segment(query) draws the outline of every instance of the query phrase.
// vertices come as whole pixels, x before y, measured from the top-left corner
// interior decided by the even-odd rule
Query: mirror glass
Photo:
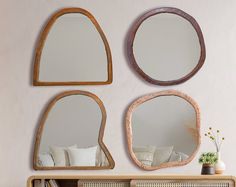
[[[110,167],[109,159],[110,155],[105,146],[101,141],[102,139],[101,134],[104,130],[105,120],[104,111],[102,112],[100,107],[96,101],[91,97],[84,95],[69,95],[58,100],[46,115],[45,121],[41,125],[42,129],[38,135],[42,137],[38,141],[38,146],[36,162],[38,167],[89,167],[93,168],[104,167]]]
[[[173,163],[177,164],[189,160],[196,151],[199,145],[199,129],[197,119],[198,119],[196,110],[193,105],[186,100],[178,96],[172,95],[163,96],[163,95],[151,99],[144,102],[138,106],[133,110],[130,124],[132,131],[132,150],[136,159],[139,161],[139,164],[152,168],[165,167],[166,163],[169,167]]]
[[[55,20],[48,33],[42,36],[46,38],[42,47],[39,51],[42,54],[37,54],[36,60],[40,59],[40,64],[36,67],[38,72],[37,79],[38,84],[45,82],[49,84],[63,85],[63,83],[70,84],[106,84],[111,83],[112,76],[111,71],[111,58],[109,46],[104,34],[98,24],[94,19],[92,23],[89,16],[79,13],[68,13],[62,15]]]
[[[189,20],[177,14],[171,13],[159,13],[154,15],[144,16],[134,36],[132,48],[134,64],[143,77],[149,82],[163,85],[168,84],[176,84],[185,81],[186,76],[193,76],[196,70],[197,66],[201,66],[204,60],[204,54],[201,54],[201,50],[204,48],[204,44],[200,28],[195,20],[192,18]],[[194,24],[191,23],[191,19],[193,19]],[[196,28],[199,32],[197,34]],[[201,47],[200,41],[203,46]]]

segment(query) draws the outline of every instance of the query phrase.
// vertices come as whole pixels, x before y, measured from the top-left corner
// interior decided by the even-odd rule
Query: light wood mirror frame
[[[111,84],[113,80],[112,58],[111,52],[107,39],[99,24],[91,13],[84,9],[80,8],[65,8],[58,11],[51,16],[49,20],[46,24],[43,30],[40,35],[36,48],[34,63],[33,80],[33,85],[36,86],[56,86],[77,85],[102,85]],[[107,57],[107,63],[108,77],[107,81],[102,82],[104,81],[82,82],[78,81],[62,82],[54,82],[40,81],[39,78],[39,73],[41,56],[44,45],[48,35],[53,25],[59,17],[64,15],[65,14],[69,14],[71,13],[77,13],[82,14],[89,18],[89,19],[93,24],[99,33],[101,37],[104,44],[105,49]]]
[[[91,92],[76,90],[72,90],[74,91],[67,91],[60,94],[55,97],[48,105],[42,116],[41,120],[38,127],[35,141],[33,157],[33,168],[36,170],[95,170],[112,169],[115,167],[115,163],[111,155],[103,141],[104,131],[105,131],[106,119],[106,111],[102,101],[94,94],[90,93]],[[46,120],[50,112],[53,108],[57,102],[59,100],[63,98],[72,95],[82,95],[87,96],[93,99],[99,106],[102,114],[102,118],[98,139],[98,145],[100,146],[104,153],[110,165],[106,166],[58,166],[48,167],[38,166],[37,163],[37,158],[39,151],[41,139]]]
[[[196,102],[190,97],[185,94],[175,90],[165,90],[167,91],[162,91],[145,95],[139,98],[132,103],[129,107],[127,111],[125,120],[126,136],[128,147],[128,151],[132,159],[137,166],[145,170],[150,170],[148,171],[171,167],[178,166],[182,166],[187,164],[193,160],[199,149],[201,143],[200,126],[200,110]],[[157,166],[148,166],[143,164],[138,160],[133,151],[133,145],[132,124],[132,115],[134,110],[140,105],[145,102],[160,96],[176,96],[181,98],[185,100],[190,104],[192,105],[195,111],[196,115],[196,127],[197,131],[196,136],[197,146],[195,150],[189,158],[183,161],[179,162],[176,161],[163,163]]]
[[[203,65],[206,57],[206,52],[204,38],[200,27],[196,20],[190,15],[183,11],[179,9],[171,7],[160,7],[162,8],[157,8],[150,11],[149,11],[138,18],[132,26],[128,34],[127,41],[127,52],[128,58],[132,66],[137,73],[145,80],[152,84],[163,86],[176,85],[184,82],[188,80],[196,74],[200,69]],[[192,25],[196,32],[199,40],[200,46],[200,56],[198,62],[198,63],[192,71],[183,77],[175,80],[165,81],[158,80],[151,77],[144,72],[139,66],[135,59],[134,51],[133,50],[133,45],[136,34],[136,33],[143,22],[147,19],[155,15],[161,14],[163,13],[167,13],[174,14],[180,16],[185,19]]]

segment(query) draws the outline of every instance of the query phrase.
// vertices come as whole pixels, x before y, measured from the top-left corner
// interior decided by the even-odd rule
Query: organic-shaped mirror
[[[170,90],[171,91],[164,91],[146,95],[138,99],[132,103],[128,110],[126,118],[126,125],[129,153],[136,164],[140,167],[146,170],[154,170],[162,168],[185,165],[193,159],[200,145],[200,116],[198,106],[191,98],[184,94],[179,92]]]
[[[167,8],[158,8],[146,13],[138,19],[131,29],[128,39],[128,55],[131,63],[136,71],[147,81],[153,84],[166,86],[167,85],[173,85],[181,83],[192,77],[203,65],[205,58],[205,46],[203,36],[200,27],[194,18],[186,13],[178,9],[165,7]]]
[[[36,53],[34,71],[34,85],[38,86],[61,85],[93,85],[110,84],[112,81],[112,59],[109,45],[105,36],[97,21],[88,11],[78,8],[66,8],[55,13],[49,20],[41,35],[37,46]]]
[[[97,96],[91,93],[83,91],[69,91],[58,95],[48,105],[43,115],[37,132],[33,163],[35,169],[47,170],[58,169],[110,169],[114,167],[114,162],[108,150],[103,142],[103,138],[106,120],[106,112],[102,102]]]

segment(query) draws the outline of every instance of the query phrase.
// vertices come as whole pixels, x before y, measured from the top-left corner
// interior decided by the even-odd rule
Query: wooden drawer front
[[[110,180],[79,180],[78,183],[78,187],[130,187],[130,181],[118,181],[114,180],[108,181]]]
[[[235,183],[231,180],[178,180],[180,181],[172,180],[165,180],[167,181],[159,180],[132,180],[131,183],[131,187],[234,187]]]

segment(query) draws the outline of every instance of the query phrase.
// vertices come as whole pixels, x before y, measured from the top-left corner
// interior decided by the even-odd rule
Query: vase
[[[210,164],[203,164],[202,167],[201,174],[204,175],[214,175],[215,173],[214,166]]]
[[[225,164],[221,159],[221,153],[219,152],[217,152],[217,157],[218,159],[217,164],[216,162],[214,169],[215,167],[215,174],[223,174],[223,171],[224,173],[226,166],[225,168]]]

